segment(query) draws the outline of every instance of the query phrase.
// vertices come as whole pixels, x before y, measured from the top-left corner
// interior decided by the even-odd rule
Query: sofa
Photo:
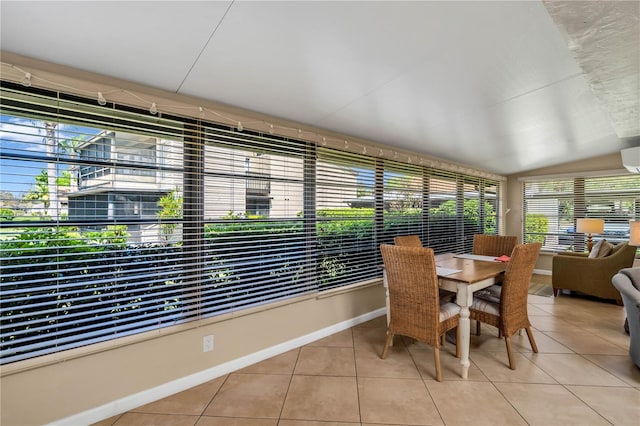
[[[613,286],[620,292],[626,312],[629,329],[630,341],[629,354],[636,366],[640,367],[640,267],[634,268],[626,268],[619,271],[612,279]]]
[[[620,293],[612,284],[612,277],[622,269],[629,268],[633,265],[636,250],[636,246],[630,246],[626,241],[616,244],[604,257],[589,257],[589,253],[569,252],[558,253],[554,256],[552,262],[552,282],[554,297],[563,289],[574,291],[604,299],[614,299],[619,305],[623,305]]]

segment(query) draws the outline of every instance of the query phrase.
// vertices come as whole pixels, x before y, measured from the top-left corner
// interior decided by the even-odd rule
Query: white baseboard
[[[53,422],[48,425],[64,425],[75,426],[81,424],[91,424],[128,411],[145,404],[147,404],[204,383],[224,375],[320,339],[386,314],[386,308],[384,307],[370,312],[282,343],[208,369],[120,399]]]
[[[552,271],[548,270],[538,269],[534,269],[533,272],[535,274],[551,276],[552,275]]]

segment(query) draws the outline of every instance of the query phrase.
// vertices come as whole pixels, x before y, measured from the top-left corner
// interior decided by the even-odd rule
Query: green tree
[[[179,188],[176,188],[168,193],[168,194],[160,198],[157,205],[161,208],[157,215],[161,219],[181,219],[183,212],[183,198],[180,194]],[[161,223],[161,235],[167,244],[173,236],[177,225],[176,223]]]
[[[31,190],[24,195],[23,200],[42,201],[45,209],[44,214],[46,216],[52,217],[49,213],[49,209],[51,205],[51,193],[57,193],[57,188],[68,187],[70,186],[72,177],[70,171],[63,171],[61,176],[57,177],[53,186],[53,191],[50,192],[49,174],[47,169],[43,169],[39,174],[35,176],[35,183]],[[53,210],[57,210],[55,206]]]

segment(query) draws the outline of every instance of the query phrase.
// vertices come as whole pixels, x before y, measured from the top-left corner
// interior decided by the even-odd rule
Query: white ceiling
[[[517,1],[504,2],[293,1],[138,1],[82,2],[1,0],[1,50],[152,86],[176,93],[203,98],[461,163],[504,175],[615,152],[640,143],[640,1],[563,2]]]

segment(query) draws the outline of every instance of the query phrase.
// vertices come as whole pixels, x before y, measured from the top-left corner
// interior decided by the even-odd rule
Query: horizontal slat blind
[[[594,240],[605,239],[613,243],[629,240],[629,220],[640,220],[640,175],[618,175],[620,176],[564,178],[524,182],[523,193],[525,211],[524,232],[526,242],[538,241],[543,243],[546,249],[558,251],[584,251],[586,246],[584,234],[575,233],[576,218],[599,218],[605,221],[604,234],[594,236]]]
[[[1,82],[0,196],[0,334],[2,363],[8,363],[227,312],[381,277],[379,243],[392,241],[395,235],[417,234],[438,252],[470,252],[469,236],[476,231],[495,233],[499,182],[391,160],[320,147],[307,142],[231,128],[189,117],[165,116],[120,105],[97,105],[95,100]]]
[[[376,167],[375,160],[370,157],[320,147],[317,152],[316,179],[316,202],[318,273],[319,286],[323,290],[379,276],[381,272],[378,268],[378,257],[375,230]]]
[[[45,92],[26,94],[9,87],[2,87],[2,135],[0,156],[2,161],[2,232],[0,240],[2,363],[9,362],[152,329],[181,321],[183,304],[180,277],[187,274],[189,262],[178,245],[167,244],[158,206],[161,200],[182,186],[182,124],[176,121],[85,103],[70,97],[57,97]]]
[[[304,162],[307,146],[303,142],[242,133],[219,127],[205,128],[204,177],[205,258],[201,310],[206,313],[221,313],[316,290],[314,269],[307,266],[303,208],[304,182]]]
[[[400,235],[419,235],[424,244],[422,208],[423,204],[423,167],[392,161],[384,161],[384,183],[383,187],[384,213],[383,233],[380,243],[393,243],[393,237]]]

